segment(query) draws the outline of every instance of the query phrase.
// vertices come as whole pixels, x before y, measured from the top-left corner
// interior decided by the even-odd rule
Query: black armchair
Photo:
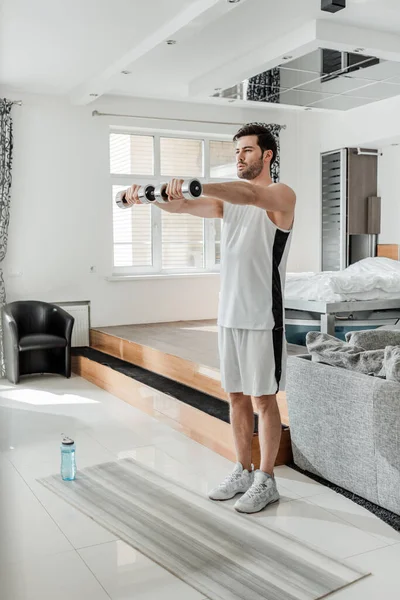
[[[40,301],[17,301],[4,306],[2,313],[3,339],[4,356],[6,376],[9,381],[15,384],[19,382],[20,375],[38,373],[56,373],[69,378],[71,374],[71,341],[74,319],[71,315],[58,306]]]

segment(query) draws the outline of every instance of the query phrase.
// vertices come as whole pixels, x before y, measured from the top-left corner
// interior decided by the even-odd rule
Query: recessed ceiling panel
[[[321,48],[293,60],[291,56],[283,57],[282,63],[272,70],[257,74],[245,81],[225,90],[217,90],[214,96],[226,98],[268,103],[278,103],[292,106],[321,108],[335,110],[347,110],[387,98],[400,95],[400,63],[380,59],[376,57],[363,55],[361,51],[350,53]]]
[[[279,67],[280,77],[280,83],[281,87],[287,89],[296,86],[305,86],[308,82],[311,86],[311,84],[320,81],[320,74],[316,72],[311,71],[295,70],[290,68],[284,67]]]
[[[385,83],[377,82],[362,88],[358,88],[354,90],[345,93],[344,95],[367,98],[370,98],[378,100],[400,95],[400,85],[390,84]]]
[[[316,91],[333,94],[340,94],[354,90],[371,84],[372,83],[368,80],[350,77],[347,75],[341,75],[336,78],[324,81],[320,79],[316,81],[307,83],[301,86],[300,89],[312,91]]]
[[[321,72],[321,51],[322,50],[318,49],[294,60],[290,60],[291,57],[287,57],[287,59],[279,66],[284,67],[298,71],[305,71],[314,72],[316,76],[320,76]]]
[[[396,77],[391,78],[386,81],[387,83],[400,84],[400,76],[396,76]]]
[[[363,78],[372,80],[377,81],[382,81],[395,76],[400,76],[400,63],[395,62],[391,61],[384,61],[382,60],[377,64],[370,66],[366,63],[361,65],[361,68],[356,71],[350,72],[349,75],[353,77],[358,77],[362,76]]]
[[[303,106],[309,106],[315,103],[332,97],[332,94],[325,94],[316,92],[306,91],[298,89],[294,89],[290,90],[284,91],[280,94],[280,103],[285,104]]]
[[[318,102],[312,105],[312,107],[333,110],[337,110],[344,111],[359,107],[374,102],[374,100],[370,99],[364,99],[356,98],[348,96],[337,95],[324,100]]]

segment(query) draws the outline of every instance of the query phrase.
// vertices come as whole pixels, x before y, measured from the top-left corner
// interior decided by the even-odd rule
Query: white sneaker
[[[221,484],[210,492],[208,497],[212,500],[219,500],[217,501],[227,500],[232,498],[239,493],[244,493],[252,486],[254,479],[254,471],[244,470],[242,464],[238,462],[235,467],[232,473],[228,476],[225,479]]]
[[[242,497],[235,503],[234,507],[236,511],[244,513],[255,513],[260,511],[266,507],[267,505],[278,501],[280,497],[276,484],[275,479],[268,474],[257,469],[254,476],[254,483]]]

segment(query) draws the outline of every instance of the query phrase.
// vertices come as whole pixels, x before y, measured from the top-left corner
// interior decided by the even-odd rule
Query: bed
[[[379,257],[364,259],[339,272],[305,273],[288,273],[285,286],[285,314],[287,331],[291,326],[318,329],[331,335],[336,335],[338,328],[358,329],[396,324],[400,319],[400,262],[386,258]]]

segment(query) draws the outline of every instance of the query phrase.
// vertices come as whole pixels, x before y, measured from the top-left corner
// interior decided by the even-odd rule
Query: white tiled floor
[[[78,468],[130,456],[203,494],[231,470],[232,463],[78,377],[66,380],[57,376],[27,378],[18,386],[0,382],[0,576],[1,600],[104,600],[203,600],[200,594],[77,511],[37,483],[35,478],[59,472],[59,445],[61,432],[72,436],[76,439]],[[380,597],[390,600],[399,599],[400,534],[354,503],[286,467],[281,467],[276,470],[282,501],[255,516],[243,516],[233,512],[231,500],[226,505],[234,518],[254,519],[260,526],[278,528],[326,552],[372,572],[372,576],[330,596],[336,600],[371,600]]]

